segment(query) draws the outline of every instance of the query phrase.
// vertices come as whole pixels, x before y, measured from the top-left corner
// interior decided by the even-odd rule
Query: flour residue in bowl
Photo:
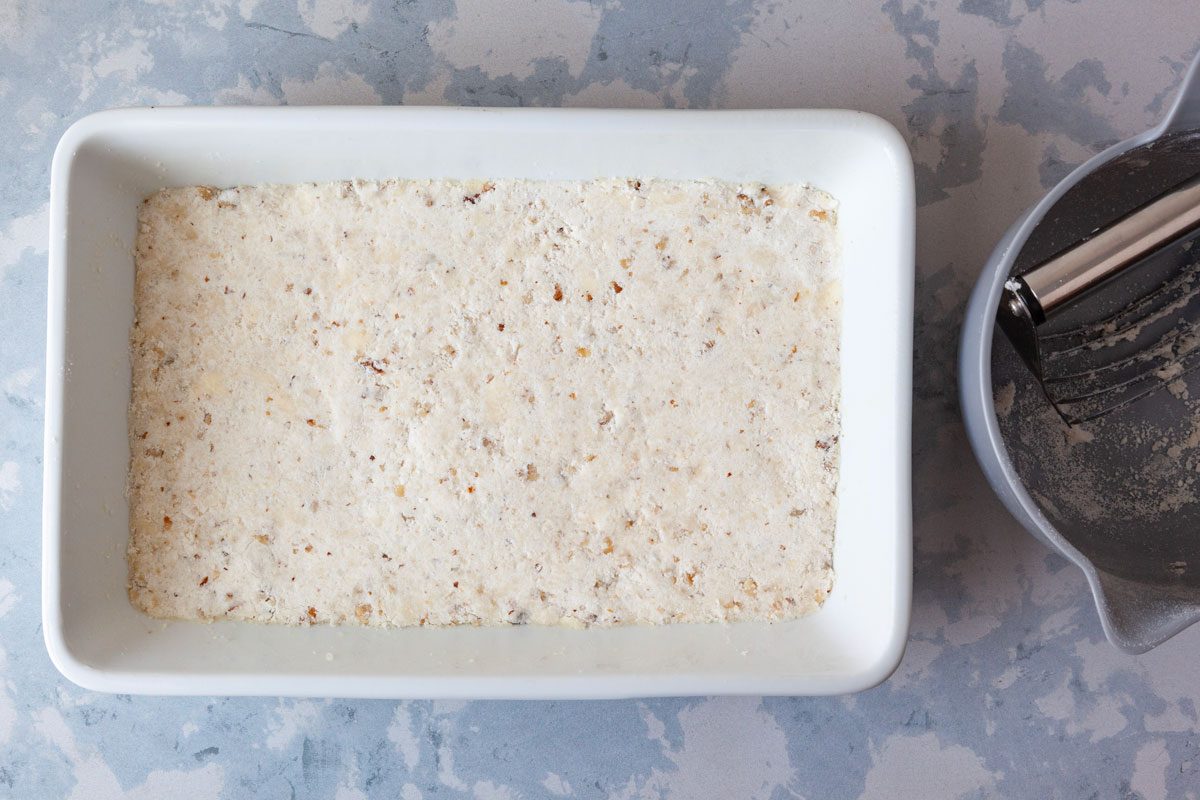
[[[1005,340],[998,337],[993,359],[994,395],[997,417],[1007,452],[1022,482],[1058,531],[1104,570],[1141,581],[1170,582],[1195,579],[1182,564],[1194,563],[1197,547],[1193,531],[1200,520],[1200,402],[1188,388],[1189,374],[1174,379],[1184,385],[1170,387],[1106,416],[1072,427],[1063,422],[1050,405],[1039,385]]]
[[[1113,517],[1150,517],[1175,512],[1200,500],[1200,403],[1186,402],[1194,418],[1183,430],[1164,430],[1151,421],[1127,411],[1073,426],[1065,424],[1034,383],[1019,392],[1013,380],[1000,385],[994,394],[996,411],[1006,438],[1014,437],[1008,449],[1020,472],[1038,472],[1042,495],[1055,497],[1059,512],[1094,522]],[[1141,465],[1136,480],[1131,482],[1127,472],[1111,468],[1123,457],[1137,458]],[[1181,392],[1162,393],[1183,403],[1187,395]]]

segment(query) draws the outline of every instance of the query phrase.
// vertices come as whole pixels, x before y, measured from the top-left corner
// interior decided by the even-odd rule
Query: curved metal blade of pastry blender
[[[1059,331],[1039,334],[1038,343],[1042,385],[1050,401],[1068,424],[1080,424],[1110,413],[1164,388],[1200,367],[1200,264],[1189,255],[1196,238],[1190,238],[1151,258],[1165,259],[1177,265],[1172,276],[1137,299],[1100,320]],[[1118,287],[1115,292],[1129,292],[1129,287]],[[1133,270],[1144,269],[1139,263]]]

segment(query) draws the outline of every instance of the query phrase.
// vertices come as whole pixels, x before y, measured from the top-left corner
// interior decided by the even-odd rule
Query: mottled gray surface
[[[1155,123],[1200,40],[1200,13],[1193,1],[887,0],[880,5],[734,0],[587,3],[580,0],[417,0],[413,2],[226,0],[145,3],[117,0],[102,4],[0,4],[0,317],[0,797],[363,797],[974,798],[1195,797],[1200,794],[1197,703],[1200,698],[1200,631],[1192,630],[1144,657],[1122,656],[1104,642],[1080,574],[1018,529],[995,502],[975,467],[957,419],[953,372],[956,330],[969,285],[993,243],[1020,210],[1089,153]],[[905,132],[917,163],[920,199],[914,448],[916,564],[913,634],[900,671],[883,687],[852,697],[825,699],[722,699],[595,703],[419,703],[108,697],[82,691],[57,678],[40,641],[38,582],[47,187],[51,149],[67,124],[92,110],[139,103],[285,103],[553,104],[679,107],[846,106],[878,112]]]

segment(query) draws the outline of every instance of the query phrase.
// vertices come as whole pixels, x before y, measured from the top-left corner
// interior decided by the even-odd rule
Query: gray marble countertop
[[[1200,795],[1200,628],[1140,657],[1123,656],[1105,642],[1080,573],[1025,534],[998,505],[974,464],[956,412],[954,365],[957,330],[967,293],[994,242],[1020,211],[1087,155],[1156,123],[1200,40],[1200,11],[1192,0],[957,0],[878,0],[870,4],[760,0],[514,0],[406,0],[231,0],[59,3],[15,1],[0,5],[0,321],[0,797],[147,798],[179,797],[494,798],[1194,798]],[[39,555],[49,161],[57,139],[71,122],[95,110],[131,104],[247,104],[361,103],[714,107],[849,107],[881,114],[906,135],[917,165],[919,216],[914,428],[915,584],[911,637],[903,664],[887,684],[854,696],[818,699],[671,699],[613,702],[393,702],[104,696],[80,690],[57,676],[42,645],[39,617]]]

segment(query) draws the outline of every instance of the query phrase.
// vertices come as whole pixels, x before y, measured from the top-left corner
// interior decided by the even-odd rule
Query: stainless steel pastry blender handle
[[[1022,357],[1040,378],[1041,372],[1035,329],[1074,299],[1094,288],[1151,254],[1200,228],[1200,176],[1187,181],[1020,276],[1006,280],[997,319]]]

